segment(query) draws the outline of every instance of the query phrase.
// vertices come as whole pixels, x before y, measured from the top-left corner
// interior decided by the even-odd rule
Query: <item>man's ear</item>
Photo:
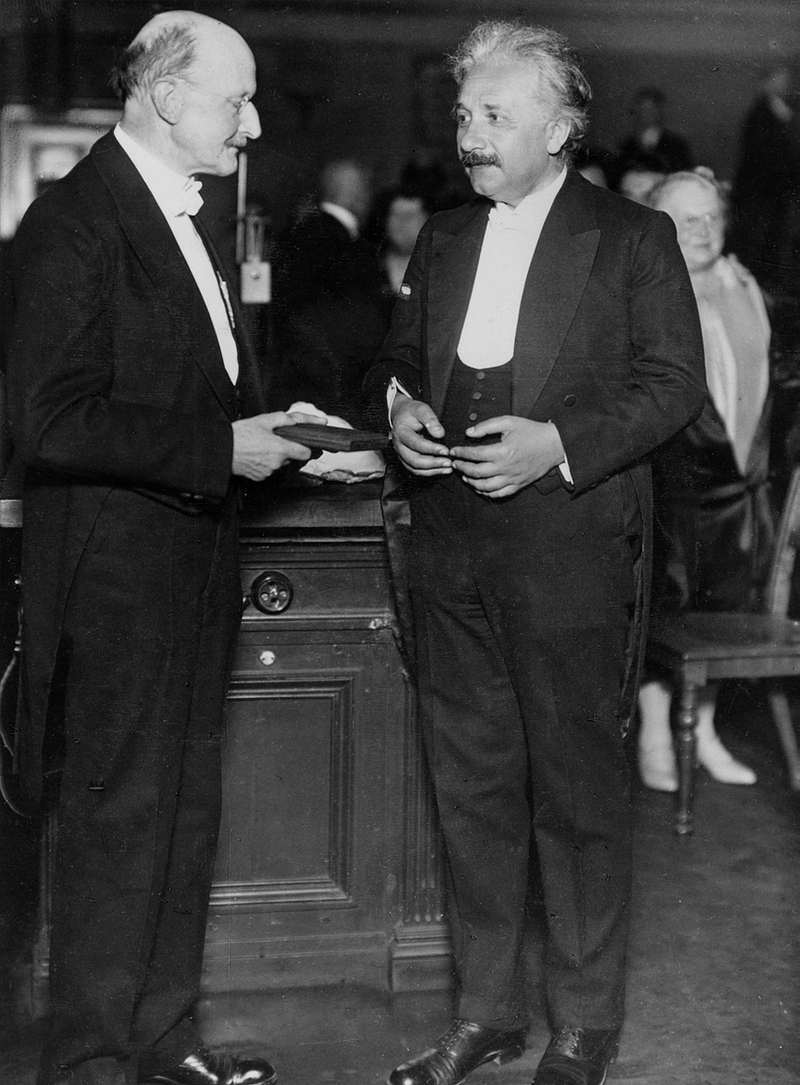
[[[571,130],[571,124],[566,120],[562,118],[558,118],[549,122],[546,130],[547,138],[547,150],[550,155],[557,155],[561,150],[569,137]]]
[[[151,87],[150,96],[156,111],[160,118],[169,124],[174,125],[179,118],[183,102],[182,90],[174,79],[163,78],[155,81]]]

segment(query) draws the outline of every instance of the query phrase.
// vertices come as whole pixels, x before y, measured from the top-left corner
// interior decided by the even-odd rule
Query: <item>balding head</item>
[[[112,75],[113,88],[124,103],[130,98],[146,96],[159,79],[186,76],[196,64],[201,63],[217,42],[243,41],[235,30],[215,19],[195,12],[179,10],[159,13],[144,25],[122,55]]]
[[[169,11],[155,16],[141,29],[120,60],[114,82],[124,105],[122,127],[133,139],[171,169],[182,174],[208,173],[224,176],[236,170],[238,153],[250,139],[257,138],[261,130],[257,112],[251,100],[256,90],[255,58],[243,38],[232,28],[212,18],[191,11]]]

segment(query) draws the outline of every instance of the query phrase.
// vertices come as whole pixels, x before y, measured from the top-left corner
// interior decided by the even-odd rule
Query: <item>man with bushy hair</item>
[[[479,64],[492,62],[531,63],[540,79],[539,94],[544,101],[570,122],[570,130],[557,156],[564,161],[569,161],[585,136],[589,122],[588,109],[592,94],[590,86],[582,70],[578,59],[564,36],[548,28],[501,21],[488,21],[478,25],[447,60],[447,68],[460,89],[472,69]]]
[[[458,1085],[472,1070],[489,1061],[505,1062],[522,1056],[530,1017],[524,963],[527,896],[535,849],[548,925],[544,979],[552,1037],[535,1074],[535,1085],[601,1085],[617,1052],[624,1007],[624,964],[630,902],[631,846],[628,770],[623,741],[634,702],[645,629],[651,516],[649,453],[698,414],[705,400],[702,345],[691,287],[670,219],[586,182],[569,162],[586,129],[590,89],[564,37],[548,29],[492,21],[476,28],[451,59],[459,91],[455,111],[459,157],[478,199],[431,218],[422,229],[396,303],[390,333],[367,383],[375,396],[388,395],[394,448],[407,473],[411,528],[408,554],[420,716],[446,849],[449,917],[457,981],[456,1018],[434,1047],[391,1072],[389,1085]]]

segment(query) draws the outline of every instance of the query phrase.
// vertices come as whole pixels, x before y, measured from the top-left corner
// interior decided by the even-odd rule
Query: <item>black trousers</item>
[[[86,1080],[108,1080],[88,1073],[93,1062],[104,1057],[120,1060],[127,1082],[136,1082],[139,1056],[181,1059],[198,1042],[188,1016],[198,993],[209,895],[220,814],[221,788],[220,760],[225,692],[241,610],[237,519],[232,501],[224,513],[188,517],[126,490],[111,492],[87,546],[68,600],[53,717],[63,729],[63,759],[57,808],[57,841],[52,905],[51,966],[52,1027],[39,1067],[38,1085],[52,1085],[66,1076],[63,1067],[77,1068]]]
[[[617,481],[572,501],[564,490],[544,497],[531,487],[501,502],[483,498],[455,477],[413,487],[410,567],[417,649],[420,712],[446,847],[450,878],[449,914],[458,981],[458,1016],[498,1029],[524,1028],[530,1019],[521,972],[531,845],[537,850],[548,922],[546,993],[552,1026],[619,1027],[623,1015],[625,955],[631,880],[629,781],[618,712],[634,580],[623,488]]]

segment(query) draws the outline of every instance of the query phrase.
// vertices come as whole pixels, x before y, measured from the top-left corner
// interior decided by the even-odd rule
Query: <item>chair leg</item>
[[[769,703],[787,763],[790,781],[790,785],[793,790],[800,790],[800,753],[783,681],[773,679],[767,681],[767,686]]]
[[[699,686],[686,680],[682,685],[677,736],[679,787],[678,796],[678,810],[675,830],[678,835],[685,836],[693,833],[693,820],[692,803],[696,755],[696,728],[698,720],[698,700]]]

